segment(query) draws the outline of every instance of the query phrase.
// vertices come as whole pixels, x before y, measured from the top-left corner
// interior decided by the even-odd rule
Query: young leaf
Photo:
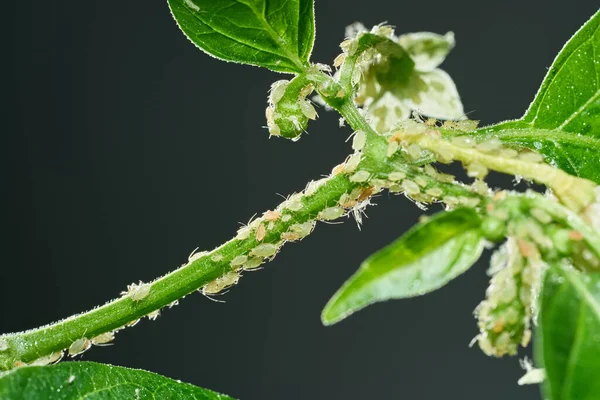
[[[597,166],[600,152],[600,10],[566,43],[556,58],[544,80],[538,93],[525,114],[520,120],[503,123],[491,128],[480,130],[474,134],[497,135],[507,143],[532,149],[546,156],[548,161],[571,174],[592,180],[600,184],[600,170]]]
[[[479,227],[481,223],[480,217],[472,208],[462,208],[448,212],[440,213],[425,222],[418,224],[397,240],[366,259],[356,273],[341,287],[324,308],[321,319],[325,325],[330,325],[371,304],[385,300],[405,298],[425,294],[441,287],[460,274],[467,270],[479,257],[483,248],[483,242]]]
[[[600,368],[600,273],[586,275],[575,270],[553,266],[548,270],[542,292],[539,322],[534,350],[537,362],[546,369],[546,380],[543,386],[545,397],[551,400],[595,400],[600,398],[600,381],[597,374]]]
[[[150,372],[90,362],[64,362],[53,366],[31,366],[19,368],[0,376],[0,398],[13,400],[44,399],[85,399],[89,400],[102,399],[163,399],[228,400],[233,398],[188,384],[173,380]]]
[[[280,72],[298,73],[303,71],[308,63],[314,40],[314,4],[312,0],[168,0],[169,6],[176,21],[183,32],[192,42],[206,53],[222,60],[265,67]]]

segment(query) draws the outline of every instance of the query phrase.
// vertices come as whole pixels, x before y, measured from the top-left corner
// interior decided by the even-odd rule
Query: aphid
[[[476,179],[471,186],[473,188],[474,192],[484,196],[487,196],[489,192],[489,188],[487,184],[482,180],[478,179]]]
[[[456,121],[455,123],[456,129],[463,131],[471,131],[475,130],[478,126],[479,122],[478,120],[472,120],[466,119],[464,120]]]
[[[354,172],[358,166],[361,160],[361,153],[357,152],[349,156],[349,157],[345,163],[343,168],[343,172],[348,174]]]
[[[189,255],[188,260],[189,263],[193,262],[206,255],[209,252],[205,251],[197,252],[198,248],[197,248]]]
[[[423,187],[427,186],[428,182],[427,179],[422,176],[416,176],[414,180],[419,186]]]
[[[406,179],[406,180],[402,181],[402,187],[403,191],[410,195],[414,195],[415,194],[420,193],[420,189],[418,185],[414,181]]]
[[[442,127],[442,128],[447,129],[457,129],[457,125],[455,121],[447,120],[443,122]]]
[[[156,320],[160,315],[161,311],[159,310],[155,310],[146,315],[147,318],[152,321]]]
[[[60,352],[55,352],[48,355],[39,358],[30,363],[29,364],[29,365],[34,366],[44,366],[54,364],[60,361],[64,355],[63,351],[58,351]]]
[[[287,222],[291,219],[291,215],[290,214],[287,214],[283,215],[281,219],[283,222]]]
[[[302,113],[308,118],[312,120],[314,120],[317,118],[317,114],[315,109],[311,103],[307,100],[303,100],[299,101],[299,106]]]
[[[375,191],[375,187],[374,186],[370,186],[370,187],[365,188],[360,194],[356,200],[359,202],[362,202],[369,198],[374,192]]]
[[[72,384],[75,381],[76,377],[75,375],[70,375],[67,381],[68,384]]]
[[[3,339],[0,339],[0,352],[3,351],[5,351],[9,349],[9,345],[7,341]]]
[[[349,179],[353,182],[365,182],[369,180],[370,174],[368,171],[362,170],[353,174]]]
[[[334,207],[325,208],[318,213],[318,218],[324,220],[334,220],[340,217],[344,214],[344,209],[341,207],[334,206]]]
[[[265,257],[265,258],[270,257],[275,255],[279,249],[279,246],[276,244],[268,243],[264,243],[257,246],[250,251],[250,255],[252,256]]]
[[[84,352],[90,348],[91,346],[91,341],[84,337],[76,340],[69,346],[68,351],[69,356],[73,357]]]
[[[277,221],[281,216],[281,212],[277,211],[267,210],[263,215],[264,220],[269,221]]]
[[[105,332],[91,339],[91,343],[94,345],[105,345],[113,341],[115,337],[114,332]]]
[[[346,56],[346,54],[344,53],[340,53],[334,60],[333,65],[335,68],[339,68],[345,60]]]
[[[398,171],[396,171],[388,174],[388,179],[391,181],[399,181],[405,178],[406,176],[406,174],[402,172]]]
[[[429,126],[430,127],[436,127],[437,125],[438,120],[436,118],[432,118],[430,117],[425,121],[425,125]]]
[[[475,147],[477,143],[474,139],[468,136],[456,136],[451,139],[451,143],[454,145],[458,147],[464,148],[468,148]]]
[[[302,198],[302,194],[298,193],[296,193],[289,198],[286,203],[286,208],[292,211],[300,211],[303,207]]]
[[[236,257],[230,262],[230,266],[233,267],[237,267],[243,265],[248,259],[249,258],[245,255],[240,255]]]
[[[359,151],[362,150],[366,143],[366,135],[364,131],[357,131],[354,136],[353,140],[352,147],[355,151]]]
[[[430,164],[426,164],[423,169],[427,175],[435,178],[436,176],[437,178],[438,173],[434,167],[433,168]]]
[[[284,95],[287,88],[290,82],[287,80],[281,80],[274,82],[271,86],[270,94],[269,99],[270,104],[275,105],[279,102]]]
[[[219,293],[225,289],[238,283],[239,282],[240,274],[234,271],[231,271],[224,275],[205,285],[202,289],[202,293],[205,295],[214,295]]]
[[[316,221],[312,220],[304,223],[295,224],[291,225],[289,229],[289,233],[292,233],[298,235],[298,239],[301,239],[305,237],[311,233],[315,226]]]
[[[268,106],[265,111],[266,121],[267,119],[267,125],[270,135],[276,136],[280,136],[281,135],[281,131],[277,124],[275,122],[275,112],[272,106]]]
[[[396,153],[399,147],[399,143],[396,141],[390,141],[388,144],[386,155],[388,157],[390,157]]]
[[[266,234],[266,229],[264,224],[260,224],[257,229],[255,233],[255,239],[260,242],[261,241],[265,238]]]
[[[344,98],[345,94],[345,93],[344,89],[341,89],[336,93],[336,97],[339,98]]]
[[[236,237],[237,240],[244,240],[250,237],[251,231],[252,231],[251,227],[247,226],[243,226],[239,229],[238,229]]]
[[[253,270],[259,267],[264,261],[265,260],[261,257],[251,257],[244,263],[243,267],[242,265],[243,270]]]
[[[315,181],[311,181],[308,183],[304,193],[307,196],[312,196],[315,192],[316,194],[317,189],[326,182],[326,178]]]
[[[543,382],[545,378],[545,369],[539,368],[534,368],[530,361],[526,358],[520,361],[521,367],[527,371],[518,381],[518,385],[538,384]]]
[[[502,142],[498,139],[496,138],[492,138],[477,144],[477,149],[484,152],[492,152],[498,150],[502,148]]]
[[[469,177],[483,180],[487,175],[489,171],[485,166],[476,162],[473,162],[467,166],[467,174]]]
[[[128,285],[127,292],[123,292],[120,294],[125,294],[129,296],[133,302],[137,302],[142,300],[148,296],[151,290],[152,284],[146,284],[140,281],[139,284],[134,284]]]
[[[211,260],[214,262],[218,262],[222,260],[223,259],[223,255],[222,255],[218,253],[217,253],[212,256],[211,255]]]
[[[518,152],[516,150],[512,149],[503,149],[499,152],[499,156],[506,158],[515,158],[518,156]]]
[[[425,193],[435,198],[439,198],[443,195],[443,191],[442,189],[437,187],[432,187],[434,188],[427,189]]]
[[[407,152],[409,156],[413,159],[417,159],[421,157],[422,151],[421,147],[417,144],[415,143],[411,143],[406,149]]]

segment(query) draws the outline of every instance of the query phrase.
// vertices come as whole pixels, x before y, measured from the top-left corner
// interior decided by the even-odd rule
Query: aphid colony
[[[315,109],[311,103],[306,97],[313,92],[314,88],[312,84],[306,82],[304,77],[295,77],[292,81],[282,80],[274,82],[271,87],[269,98],[269,104],[266,110],[267,125],[270,135],[275,136],[279,136],[295,140],[299,139],[301,133],[305,131],[309,120],[314,120],[317,116]]]
[[[401,127],[388,138],[392,147],[397,146],[392,142],[399,142],[399,147],[403,148],[411,159],[416,160],[432,154],[438,162],[447,163],[454,161],[461,161],[465,166],[468,176],[480,180],[484,180],[490,169],[500,172],[516,174],[521,178],[532,180],[545,185],[552,189],[557,197],[570,208],[578,212],[589,205],[594,201],[594,194],[595,184],[587,180],[572,176],[561,170],[545,164],[542,156],[528,150],[519,151],[511,148],[505,148],[499,139],[493,137],[478,143],[475,138],[465,135],[457,135],[448,140],[443,138],[440,131],[435,129],[428,129],[428,124],[421,124],[412,120],[403,122]],[[455,123],[453,129],[462,129],[461,121]]]
[[[486,354],[499,357],[516,354],[519,345],[526,347],[531,338],[531,321],[536,324],[539,297],[544,271],[547,266],[545,260],[564,263],[569,259],[580,269],[598,269],[600,265],[598,260],[587,247],[580,232],[568,229],[558,223],[544,210],[537,208],[531,208],[524,211],[520,209],[518,199],[514,198],[505,200],[506,192],[499,192],[493,197],[499,202],[487,204],[487,215],[482,226],[483,232],[488,239],[495,241],[507,236],[508,240],[497,249],[492,256],[488,274],[492,277],[486,293],[486,298],[475,310],[480,332],[476,338],[480,347]]]

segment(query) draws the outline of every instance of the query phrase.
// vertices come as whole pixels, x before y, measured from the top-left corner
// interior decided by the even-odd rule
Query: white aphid
[[[261,241],[265,238],[266,234],[266,228],[264,224],[260,223],[257,228],[255,234],[255,238],[257,241]]]
[[[125,294],[129,296],[135,303],[142,300],[148,296],[151,290],[152,284],[146,284],[140,281],[138,285],[134,283],[128,286],[127,291],[120,294]]]
[[[306,196],[311,196],[316,192],[318,188],[326,182],[326,178],[315,181],[310,181],[307,185],[305,190],[304,193]]]
[[[525,369],[526,373],[517,381],[518,385],[538,384],[544,381],[545,377],[545,370],[542,368],[534,368],[531,362],[526,358],[520,361],[521,367]]]
[[[229,287],[238,283],[240,276],[238,272],[233,271],[224,275],[205,285],[200,291],[205,295],[214,295],[219,293],[225,289]]]
[[[37,359],[30,363],[29,364],[29,365],[34,366],[44,366],[54,364],[60,361],[64,355],[63,351],[59,351],[59,352],[52,353],[46,356],[41,357]]]
[[[300,211],[303,207],[302,198],[302,194],[298,193],[296,193],[289,198],[286,203],[286,208],[292,211]]]
[[[9,349],[9,345],[7,341],[3,339],[0,339],[0,351],[5,351]]]
[[[76,340],[69,346],[68,351],[69,356],[73,357],[84,352],[90,348],[91,346],[91,341],[84,337]]]
[[[244,226],[239,229],[238,229],[236,237],[237,240],[244,240],[250,237],[252,231],[251,227],[247,226]]]
[[[250,251],[251,256],[268,258],[275,255],[279,249],[279,247],[277,244],[269,243],[264,243],[257,246]]]
[[[334,206],[334,207],[325,208],[318,213],[318,218],[324,220],[334,220],[340,217],[344,214],[344,209],[341,207]]]
[[[76,377],[75,375],[70,375],[67,381],[68,384],[72,384],[75,381]]]
[[[214,262],[218,262],[222,260],[223,259],[223,255],[217,253],[212,256],[211,255],[211,260]]]
[[[391,157],[394,153],[395,154],[399,147],[399,143],[396,141],[392,141],[388,143],[388,145],[386,155],[387,157]]]
[[[278,211],[267,210],[263,215],[264,220],[272,222],[277,220],[281,217],[281,213]]]
[[[311,103],[307,100],[301,100],[299,103],[300,109],[304,116],[312,120],[314,120],[317,118],[317,114],[315,109]]]
[[[265,260],[261,257],[251,257],[243,264],[242,268],[245,270],[253,270],[259,267],[264,261]]]
[[[402,172],[398,171],[396,171],[388,174],[388,179],[391,181],[399,181],[405,178],[406,176],[406,174]]]
[[[281,80],[274,82],[271,86],[269,101],[270,104],[275,105],[279,102],[284,95],[287,88],[289,84],[289,80]]]
[[[348,174],[354,172],[358,166],[361,160],[361,153],[357,152],[357,153],[352,154],[345,163],[345,164],[343,168],[344,173]]]
[[[353,138],[352,147],[355,151],[359,151],[363,149],[366,143],[366,135],[364,131],[357,131],[354,136]]]
[[[91,339],[91,343],[94,345],[104,345],[109,343],[113,341],[115,337],[114,332],[105,332]]]
[[[236,257],[230,262],[230,266],[233,267],[238,267],[244,264],[248,259],[249,258],[245,255],[240,255]]]
[[[355,173],[350,177],[350,181],[355,182],[365,182],[369,179],[370,175],[370,173],[368,171],[362,170]]]
[[[198,248],[197,248],[189,255],[188,259],[188,263],[189,261],[190,263],[195,261],[202,257],[208,253],[207,251],[203,251],[197,252]]]

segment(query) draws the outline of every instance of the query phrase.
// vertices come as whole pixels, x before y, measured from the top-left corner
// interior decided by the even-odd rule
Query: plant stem
[[[133,324],[142,317],[173,304],[178,300],[223,276],[237,269],[230,264],[233,259],[240,256],[252,255],[252,250],[263,244],[272,244],[277,250],[285,243],[282,234],[289,232],[291,226],[314,221],[322,210],[337,205],[340,197],[358,187],[367,187],[368,183],[352,182],[346,174],[339,174],[324,180],[314,193],[300,196],[301,205],[292,208],[287,200],[278,207],[281,215],[266,232],[259,242],[253,229],[248,237],[235,238],[209,252],[194,257],[190,262],[178,269],[145,285],[149,290],[147,295],[137,299],[129,293],[100,307],[49,325],[28,331],[0,336],[0,371],[11,369],[24,363],[31,363],[57,353],[61,353],[79,339],[93,339],[102,334],[117,331]],[[387,140],[374,131],[349,97],[336,101],[335,106],[353,129],[365,131],[367,139],[363,152],[365,157],[358,166],[368,170],[376,176],[386,174],[394,170],[402,170],[409,176],[422,176],[428,186],[441,185],[454,194],[469,197],[480,197],[468,188],[455,183],[441,183],[421,171],[418,167],[409,165],[400,154],[390,158],[386,156]],[[320,74],[319,81],[332,78]],[[259,218],[261,224],[267,225],[266,220]]]
[[[118,330],[152,312],[160,309],[197,290],[206,284],[232,270],[230,263],[233,258],[248,253],[260,243],[252,236],[243,240],[233,239],[190,263],[152,282],[149,294],[140,301],[134,301],[130,296],[126,295],[85,313],[76,315],[56,323],[25,332],[0,336],[0,343],[7,345],[7,349],[0,352],[0,370],[9,370],[22,363],[29,363],[47,355],[67,349],[76,340],[82,338],[93,338],[103,333]],[[262,243],[281,243],[280,235],[288,230],[291,225],[313,220],[321,210],[334,205],[342,194],[350,191],[359,184],[350,182],[346,175],[340,174],[329,179],[311,196],[304,196],[302,200],[302,209],[295,211],[284,210],[283,215],[288,214],[292,217],[286,223],[280,218],[268,232]],[[221,257],[218,262],[212,260]]]

